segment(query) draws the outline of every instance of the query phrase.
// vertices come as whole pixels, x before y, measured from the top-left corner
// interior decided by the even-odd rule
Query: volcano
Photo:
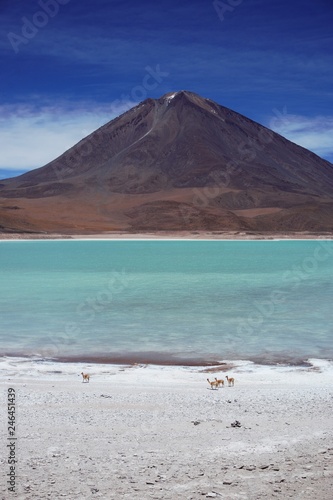
[[[66,234],[75,234],[121,231],[192,231],[311,232],[333,232],[333,165],[309,151],[289,141],[278,134],[238,113],[189,91],[179,91],[164,95],[159,99],[148,99],[98,129],[53,161],[43,167],[14,178],[0,181],[0,232],[60,232]]]

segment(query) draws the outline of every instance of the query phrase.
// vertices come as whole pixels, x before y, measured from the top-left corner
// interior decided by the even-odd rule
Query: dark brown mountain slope
[[[102,127],[46,166],[12,179],[0,181],[0,226],[5,230],[84,232],[123,230],[164,230],[192,229],[201,230],[302,231],[333,231],[333,165],[305,149],[294,144],[279,135],[243,116],[191,92],[183,91],[165,95],[158,100],[148,99]]]

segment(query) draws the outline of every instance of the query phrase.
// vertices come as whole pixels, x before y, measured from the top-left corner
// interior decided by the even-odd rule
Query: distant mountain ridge
[[[178,230],[321,231],[333,231],[333,165],[327,161],[240,114],[189,91],[179,91],[166,94],[159,99],[147,99],[91,134],[49,164],[15,178],[0,181],[0,225],[3,231],[59,231],[71,233],[123,230],[136,231]]]

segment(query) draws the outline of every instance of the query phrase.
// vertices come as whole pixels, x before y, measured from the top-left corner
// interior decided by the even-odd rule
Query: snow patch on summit
[[[179,93],[177,92],[175,92],[171,94],[167,97],[166,98],[167,103],[169,104],[174,97]]]

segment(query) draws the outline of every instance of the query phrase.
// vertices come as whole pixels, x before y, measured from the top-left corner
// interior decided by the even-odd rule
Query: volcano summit
[[[5,232],[56,232],[75,234],[121,231],[188,231],[314,232],[333,232],[333,165],[327,161],[240,114],[189,91],[180,91],[166,94],[159,99],[148,99],[98,129],[53,161],[43,167],[14,178],[0,181],[0,231]]]

